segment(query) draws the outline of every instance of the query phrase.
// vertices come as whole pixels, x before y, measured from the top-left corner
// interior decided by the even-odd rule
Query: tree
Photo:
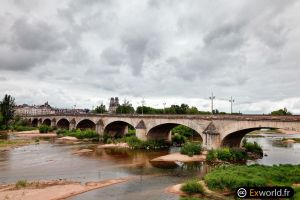
[[[3,120],[2,118],[3,123],[6,127],[7,128],[9,121],[12,120],[14,115],[15,99],[10,95],[5,94],[4,98],[3,99],[0,103],[0,111],[2,115]]]
[[[100,105],[96,107],[94,111],[97,113],[106,113],[107,112],[106,107],[102,102]]]
[[[125,114],[133,114],[135,111],[133,107],[132,108],[132,104],[130,104],[130,102],[126,100],[124,100],[124,103],[122,105],[118,106],[117,110],[116,108],[116,113]]]
[[[192,107],[188,109],[187,114],[193,114],[191,115],[198,114],[199,113],[198,109],[196,107]]]
[[[285,109],[281,109],[273,111],[269,114],[273,115],[291,115],[293,114],[286,109],[288,108],[283,108]]]

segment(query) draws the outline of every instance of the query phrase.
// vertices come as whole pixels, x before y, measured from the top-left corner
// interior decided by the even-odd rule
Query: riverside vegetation
[[[256,187],[279,186],[286,186],[294,188],[295,194],[294,199],[300,199],[300,187],[297,185],[300,181],[300,165],[293,165],[287,164],[268,166],[260,165],[256,164],[254,165],[222,165],[215,168],[209,172],[204,176],[204,182],[207,187],[212,191],[219,193],[224,193],[228,195],[234,195],[236,188],[243,187]],[[189,195],[194,195],[187,197],[182,197],[181,200],[198,200],[199,198],[194,197],[195,193],[202,196],[205,195],[203,187],[197,179],[193,179],[187,181],[182,185],[181,190]]]
[[[163,140],[149,140],[145,141],[141,140],[135,136],[135,132],[129,132],[129,133],[124,135],[123,137],[115,138],[107,134],[104,134],[102,141],[107,144],[115,143],[113,144],[120,143],[127,143],[130,148],[135,149],[148,149],[146,150],[153,149],[162,149],[169,148],[170,144],[166,142]]]
[[[99,135],[96,131],[88,129],[86,130],[82,130],[78,129],[74,130],[68,130],[62,129],[64,130],[57,130],[56,132],[59,137],[69,136],[74,137],[76,137],[78,139],[89,139],[93,141],[99,141]]]
[[[247,166],[239,165],[230,165],[220,166],[212,170],[212,171],[205,175],[204,179],[209,189],[214,190],[227,191],[234,192],[236,188],[244,186],[247,187],[253,187],[276,186],[289,186],[293,187],[294,183],[300,183],[300,165],[295,165],[285,164],[283,165],[275,165],[271,166],[257,165],[251,165]]]
[[[219,161],[234,162],[238,162],[245,161],[248,159],[254,159],[261,158],[263,155],[263,151],[261,147],[255,142],[251,143],[246,141],[248,140],[244,139],[243,142],[242,148],[228,148],[228,147],[210,150],[207,155],[206,160],[209,162],[213,162],[219,160]]]

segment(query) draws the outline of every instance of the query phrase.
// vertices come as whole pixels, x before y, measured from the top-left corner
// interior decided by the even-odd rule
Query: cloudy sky
[[[187,103],[202,110],[210,110],[209,97],[213,91],[216,98],[215,107],[222,111],[230,111],[229,97],[233,96],[236,101],[233,110],[245,113],[266,113],[285,106],[294,113],[300,114],[300,53],[300,1],[266,0],[213,1],[209,0],[54,0],[1,0],[0,5],[0,93],[2,97],[6,93],[15,96],[17,104],[41,104],[48,100],[51,105],[58,107],[72,107],[91,108],[101,102],[108,103],[110,96],[118,96],[121,100],[127,98],[137,107],[144,96],[147,105],[161,107],[165,101],[167,105],[174,104]]]

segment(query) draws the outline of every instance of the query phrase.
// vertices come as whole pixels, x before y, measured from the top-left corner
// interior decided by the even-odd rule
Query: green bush
[[[243,161],[247,160],[248,157],[246,151],[244,149],[238,148],[232,148],[230,149],[231,157],[232,155],[231,161]]]
[[[183,125],[179,125],[177,126],[171,130],[172,134],[176,134],[176,133],[182,136],[187,137],[192,137],[195,133],[196,132],[192,129]]]
[[[276,165],[272,166],[254,165],[247,166],[241,165],[242,166],[235,165],[221,166],[214,169],[210,172],[206,174],[204,178],[207,185],[210,189],[228,189],[234,191],[238,187],[252,187],[273,186],[280,185],[285,186],[289,186],[300,181],[300,165],[291,165],[288,164],[284,165]]]
[[[42,133],[47,133],[53,130],[52,128],[47,125],[43,125],[39,126],[39,132]]]
[[[246,150],[248,152],[255,153],[259,155],[263,155],[263,151],[261,147],[257,142],[252,142],[254,143],[249,142],[245,141],[247,142],[243,142],[243,146]]]
[[[197,155],[201,154],[202,148],[202,147],[201,143],[193,142],[188,142],[186,143],[181,147],[180,152],[182,154],[190,156]]]
[[[229,148],[221,148],[223,149],[219,149],[215,150],[217,151],[217,158],[220,160],[226,161],[230,161],[232,157],[231,153]]]
[[[38,128],[28,126],[18,125],[14,125],[13,127],[12,125],[12,130],[20,132],[23,131],[28,131],[35,130]]]
[[[209,150],[207,156],[206,157],[206,161],[211,162],[215,161],[217,158],[217,152],[214,150]]]
[[[75,137],[79,139],[88,139],[99,140],[99,134],[97,133],[93,130],[88,129],[86,130],[82,130],[78,129],[76,130],[70,130],[72,131],[66,130],[60,130],[56,131],[57,134],[61,136],[68,136]]]
[[[172,143],[175,145],[181,145],[187,141],[187,138],[184,136],[178,133],[175,133],[172,137]]]
[[[17,181],[16,185],[15,185],[17,189],[26,187],[27,185],[27,180],[21,180]]]
[[[186,182],[182,185],[181,190],[186,193],[189,194],[204,194],[204,190],[202,185],[200,184],[198,180],[190,180]]]
[[[211,150],[209,151],[207,155],[206,159],[208,162],[212,162],[216,160],[217,159],[219,160],[231,162],[234,161],[234,162],[243,161],[247,160],[248,157],[246,152],[244,149],[238,148],[219,148],[221,149]]]

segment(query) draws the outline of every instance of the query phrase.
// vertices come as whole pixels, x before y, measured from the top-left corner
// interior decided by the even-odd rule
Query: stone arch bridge
[[[183,125],[189,127],[199,134],[203,141],[203,145],[208,148],[216,148],[222,146],[239,146],[243,137],[248,133],[252,131],[264,128],[272,128],[296,131],[300,131],[300,116],[281,116],[259,115],[103,115],[97,114],[55,115],[26,116],[27,119],[30,120],[33,126],[37,126],[44,124],[62,129],[92,129],[101,135],[105,132],[109,134],[115,135],[127,133],[129,125],[130,126],[136,129],[136,136],[142,140],[153,139],[161,139],[170,140],[171,137],[170,130],[178,125]]]

